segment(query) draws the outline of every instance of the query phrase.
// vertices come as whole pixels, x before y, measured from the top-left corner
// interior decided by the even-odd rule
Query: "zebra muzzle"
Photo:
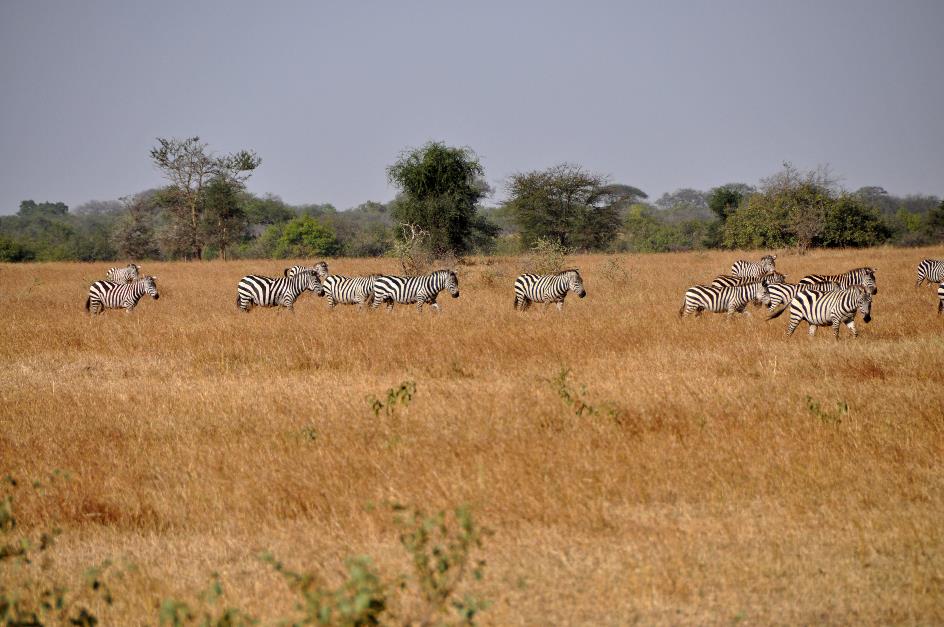
[[[869,323],[871,320],[871,315],[869,314],[867,314],[863,316],[863,320],[865,323]]]

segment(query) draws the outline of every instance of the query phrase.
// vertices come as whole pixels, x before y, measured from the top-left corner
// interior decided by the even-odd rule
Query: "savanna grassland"
[[[944,623],[944,316],[937,316],[934,288],[914,289],[915,265],[922,257],[944,257],[944,249],[880,249],[778,254],[778,268],[794,281],[807,272],[837,272],[866,264],[878,268],[873,320],[853,340],[844,327],[837,342],[829,329],[784,337],[787,318],[705,316],[681,320],[677,315],[685,287],[727,271],[735,258],[760,256],[728,252],[574,257],[585,278],[587,299],[568,297],[564,310],[513,311],[512,283],[521,266],[516,258],[477,258],[459,268],[461,298],[439,297],[443,312],[334,310],[307,293],[294,312],[255,309],[246,316],[235,311],[235,282],[247,272],[278,274],[286,264],[270,261],[144,264],[158,278],[161,300],[143,299],[131,316],[116,310],[92,319],[82,308],[88,284],[104,274],[102,265],[71,263],[0,265],[0,473],[41,480],[58,468],[70,473],[38,495],[24,490],[17,501],[22,529],[62,528],[46,573],[76,587],[86,567],[111,559],[113,606],[92,605],[105,624],[154,624],[162,598],[192,599],[218,571],[228,601],[267,621],[292,614],[294,598],[281,577],[258,558],[264,550],[335,585],[343,579],[345,557],[370,554],[379,572],[390,579],[410,568],[386,504],[396,502],[434,510],[469,504],[478,522],[492,531],[476,556],[486,560],[485,577],[461,588],[493,603],[479,618],[485,624]],[[370,403],[408,380],[416,383],[413,401],[375,415]],[[392,260],[328,260],[334,273],[394,271]]]

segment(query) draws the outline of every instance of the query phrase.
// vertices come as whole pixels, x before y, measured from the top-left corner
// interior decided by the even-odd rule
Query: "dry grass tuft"
[[[19,503],[27,527],[62,526],[52,570],[70,581],[106,557],[122,565],[125,575],[113,585],[116,605],[98,610],[106,624],[153,622],[160,599],[204,588],[212,572],[219,572],[229,600],[266,619],[289,613],[291,594],[257,555],[268,549],[294,568],[311,568],[336,585],[348,555],[371,554],[382,573],[399,573],[408,568],[383,502],[413,503],[432,511],[468,502],[481,523],[496,532],[485,544],[486,578],[469,589],[495,603],[481,618],[491,624],[760,623],[943,623],[944,615],[944,335],[933,289],[914,289],[914,266],[923,257],[944,257],[942,249],[881,249],[777,255],[778,268],[791,278],[867,265],[880,267],[872,321],[854,341],[844,328],[837,343],[828,332],[784,338],[786,319],[704,317],[680,320],[675,316],[685,288],[726,271],[733,259],[757,257],[742,252],[576,257],[589,297],[568,299],[563,313],[541,307],[514,312],[512,284],[521,260],[497,257],[458,267],[462,298],[440,297],[443,312],[327,310],[324,303],[306,294],[291,312],[258,309],[242,316],[234,307],[236,281],[249,272],[280,274],[286,262],[151,263],[145,271],[159,276],[160,301],[144,298],[132,315],[114,311],[92,319],[82,309],[87,287],[105,268],[86,264],[0,265],[0,473],[37,479],[60,467],[73,477]],[[392,260],[335,259],[331,271],[347,274],[397,270]],[[391,411],[372,411],[372,400],[414,380],[416,395]]]

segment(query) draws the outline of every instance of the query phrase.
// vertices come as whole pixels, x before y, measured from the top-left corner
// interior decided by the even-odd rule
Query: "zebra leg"
[[[811,337],[815,336],[817,328],[817,326],[811,323],[808,323],[809,328],[808,329],[808,335]]]
[[[856,338],[857,336],[857,330],[854,323],[854,319],[850,319],[846,324],[846,325],[849,329],[853,337]],[[837,339],[838,337],[838,327],[837,329]]]
[[[801,320],[800,318],[796,318],[791,315],[790,322],[787,329],[786,334],[788,337],[792,335],[798,326]]]
[[[563,303],[564,303],[563,299],[561,299],[556,301],[556,305],[557,309],[559,312],[562,311]]]

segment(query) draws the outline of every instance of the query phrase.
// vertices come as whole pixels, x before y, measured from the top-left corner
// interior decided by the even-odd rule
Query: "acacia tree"
[[[607,184],[605,177],[587,171],[576,165],[563,163],[544,170],[513,174],[506,185],[509,199],[505,204],[520,228],[523,244],[529,246],[538,239],[548,239],[567,247],[603,249],[619,234],[624,210],[636,200],[646,198],[646,194],[637,188],[619,184]]]
[[[197,136],[185,139],[173,139],[157,138],[158,145],[151,149],[150,155],[155,165],[171,183],[166,197],[171,213],[172,224],[170,231],[175,241],[175,248],[183,253],[186,258],[199,259],[203,256],[205,230],[201,229],[205,204],[204,190],[211,180],[219,178],[241,189],[251,174],[261,163],[261,159],[251,150],[243,150],[227,155],[216,155],[208,150],[208,145]]]
[[[411,225],[428,233],[430,245],[434,254],[450,252],[456,254],[468,252],[483,235],[487,237],[497,234],[498,229],[486,221],[478,212],[477,204],[489,191],[482,179],[484,172],[478,158],[470,148],[451,147],[439,142],[429,142],[421,148],[403,152],[394,164],[387,168],[388,180],[400,189],[401,193],[391,206],[391,216],[402,225]]]

